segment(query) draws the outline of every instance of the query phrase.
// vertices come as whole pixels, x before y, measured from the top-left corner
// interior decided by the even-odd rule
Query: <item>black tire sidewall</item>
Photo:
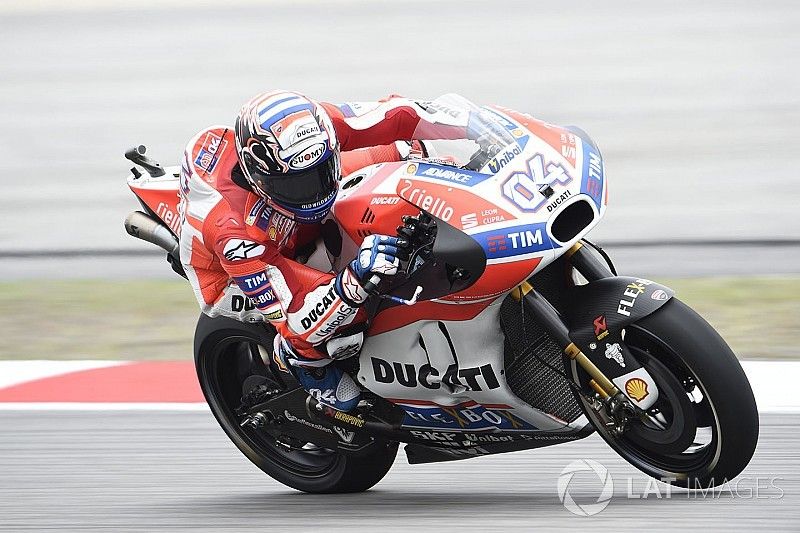
[[[237,339],[246,339],[271,349],[274,333],[263,327],[259,328],[230,319],[200,315],[195,338],[195,364],[201,388],[215,418],[226,434],[241,452],[256,466],[278,482],[300,491],[312,493],[337,493],[360,492],[367,490],[380,481],[393,465],[398,449],[398,442],[389,443],[385,446],[376,444],[369,450],[358,455],[350,455],[338,452],[331,468],[316,476],[301,476],[286,469],[254,448],[243,435],[243,429],[226,415],[221,399],[216,397],[213,386],[210,381],[215,362],[208,359],[216,351],[215,346]]]
[[[711,404],[717,422],[718,456],[712,468],[688,473],[688,479],[677,479],[674,484],[691,488],[706,488],[711,485],[718,485],[735,477],[747,466],[755,450],[759,431],[759,417],[751,386],[738,360],[730,348],[715,330],[698,314],[678,299],[672,298],[656,311],[627,328],[630,334],[631,329],[640,329],[670,348],[685,366],[689,368],[699,382]],[[613,445],[615,439],[603,430],[597,432],[619,453],[623,453]],[[650,476],[659,477],[632,461],[635,466]],[[578,398],[580,405],[586,410],[585,403]]]

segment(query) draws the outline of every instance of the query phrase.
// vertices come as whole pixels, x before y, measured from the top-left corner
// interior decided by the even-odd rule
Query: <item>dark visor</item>
[[[306,170],[279,175],[268,175],[257,173],[252,177],[271,198],[280,202],[296,206],[306,206],[327,199],[335,189],[338,178],[338,159],[337,154],[332,154],[324,162]]]

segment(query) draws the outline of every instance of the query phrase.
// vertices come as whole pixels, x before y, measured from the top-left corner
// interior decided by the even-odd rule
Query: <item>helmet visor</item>
[[[268,174],[255,173],[251,177],[265,193],[272,199],[284,204],[301,207],[310,207],[329,198],[336,189],[339,178],[339,155],[336,151],[324,161],[308,169],[284,174]]]

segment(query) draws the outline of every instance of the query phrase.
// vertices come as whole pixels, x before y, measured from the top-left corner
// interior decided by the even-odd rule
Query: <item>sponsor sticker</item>
[[[370,202],[370,205],[395,205],[400,202],[400,198],[397,196],[373,196]]]
[[[247,217],[245,219],[245,223],[250,226],[254,224],[262,210],[264,210],[265,206],[265,199],[258,199],[248,213]]]
[[[182,224],[180,215],[173,211],[169,205],[164,202],[160,202],[156,209],[156,213],[168,226],[176,235],[180,235],[181,225]]]
[[[646,286],[652,284],[652,281],[644,279],[636,279],[635,281],[627,285],[618,306],[617,313],[629,317],[631,316],[631,310],[634,306],[639,295],[645,292]]]
[[[323,411],[326,415],[335,419],[338,421],[351,425],[355,427],[360,428],[364,426],[365,422],[362,418],[337,410],[330,407],[325,406]]]
[[[282,320],[284,317],[284,315],[281,309],[278,309],[271,311],[264,314],[264,315],[267,320],[274,321]]]
[[[547,162],[542,154],[538,153],[526,160],[526,170],[513,172],[501,187],[503,195],[507,199],[521,210],[527,212],[536,212],[551,201],[539,192],[540,187],[547,185],[553,188],[564,186],[573,180],[561,163]],[[553,209],[567,197],[563,196]]]
[[[594,333],[597,339],[601,340],[606,337],[609,333],[607,329],[606,318],[603,314],[594,319],[593,323],[594,329]]]
[[[480,183],[494,176],[470,171],[455,168],[443,168],[443,166],[420,163],[416,165],[412,164],[407,167],[407,173],[412,173],[419,177],[429,178],[443,181],[454,184],[471,187]],[[412,167],[417,168],[412,172]]]
[[[625,391],[630,397],[639,402],[646,398],[649,394],[647,382],[640,378],[635,377],[628,380],[625,384]]]
[[[326,152],[326,145],[322,143],[317,143],[307,148],[290,158],[289,163],[290,168],[297,170],[307,168],[320,161]]]
[[[398,185],[398,192],[399,196],[435,216],[447,222],[451,219],[454,213],[454,207],[449,205],[445,195],[441,195],[434,192],[428,192],[426,187],[427,182],[404,179]],[[452,192],[451,188],[445,192]]]
[[[537,428],[514,414],[512,409],[488,409],[479,404],[472,403],[449,407],[427,406],[400,404],[406,414],[402,424],[404,427],[419,428],[441,429],[460,432],[492,429],[513,430],[533,430]]]
[[[460,220],[461,222],[462,229],[468,229],[479,226],[478,220],[477,213],[473,213],[469,213],[462,215]]]
[[[320,424],[295,416],[287,410],[284,411],[284,416],[288,421],[300,424],[320,431],[330,433],[334,433],[331,429]],[[319,393],[319,390],[316,391]]]
[[[254,258],[261,256],[266,250],[262,244],[248,240],[236,239],[230,239],[225,245],[223,252],[225,259],[229,261],[236,261]]]
[[[453,389],[461,387],[474,391],[492,390],[500,387],[497,375],[491,364],[475,367],[460,368],[457,364],[452,364],[442,371],[429,364],[425,364],[418,367],[410,363],[391,362],[374,356],[371,358],[374,380],[379,383],[397,383],[402,386],[410,388],[422,387],[433,390],[441,388],[442,384]]]
[[[233,295],[231,298],[231,310],[238,313],[244,311],[252,311],[256,309],[256,306],[253,300],[246,296],[238,295]]]
[[[614,361],[624,368],[625,366],[624,358],[620,346],[617,342],[612,344],[606,344],[605,357]]]
[[[251,294],[265,287],[268,283],[266,272],[259,272],[251,275],[236,277],[234,279],[244,292]]]
[[[450,184],[403,177],[398,181],[396,192],[397,196],[390,200],[380,199],[379,203],[397,202],[401,198],[441,219],[464,229],[472,228],[482,224],[490,224],[514,219],[513,215],[495,205],[486,199],[468,190],[452,186]]]
[[[546,230],[546,223],[539,223],[492,230],[471,235],[486,251],[487,259],[494,259],[503,258],[549,250],[558,246],[551,241]]]
[[[202,145],[194,162],[195,166],[208,172],[212,172],[216,166],[222,154],[227,147],[228,141],[223,139],[222,137],[212,132],[207,132]]]
[[[598,209],[600,209],[602,202],[602,195],[604,183],[604,170],[602,158],[587,142],[583,142],[583,178],[581,186],[581,192],[590,196]]]
[[[669,298],[668,294],[664,291],[660,289],[656,289],[651,295],[651,299],[658,301],[664,301],[668,299]]]
[[[293,113],[292,113],[274,122],[269,128],[277,139],[281,148],[286,149],[298,143],[322,133],[316,119],[310,110],[304,109]]]
[[[490,160],[487,164],[489,171],[493,173],[497,173],[509,163],[517,156],[521,154],[521,149],[517,145],[507,148]]]

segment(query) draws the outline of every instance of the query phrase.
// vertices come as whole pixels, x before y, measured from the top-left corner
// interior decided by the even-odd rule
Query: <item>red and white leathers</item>
[[[264,199],[233,181],[238,162],[233,128],[215,126],[200,131],[188,144],[181,164],[181,260],[203,312],[211,316],[223,315],[244,321],[268,320],[299,355],[308,360],[326,358],[321,345],[341,328],[359,320],[358,309],[347,304],[335,289],[335,274],[312,269],[294,260],[296,252],[319,237],[320,224],[301,225],[269,205]],[[455,117],[448,109],[395,96],[377,102],[344,104],[340,106],[327,103],[321,104],[330,116],[342,150],[341,158],[343,175],[373,163],[402,160],[408,147],[392,143],[420,139],[454,139],[466,137],[468,117]],[[354,294],[361,290],[353,275],[347,272],[342,281],[342,290]]]

